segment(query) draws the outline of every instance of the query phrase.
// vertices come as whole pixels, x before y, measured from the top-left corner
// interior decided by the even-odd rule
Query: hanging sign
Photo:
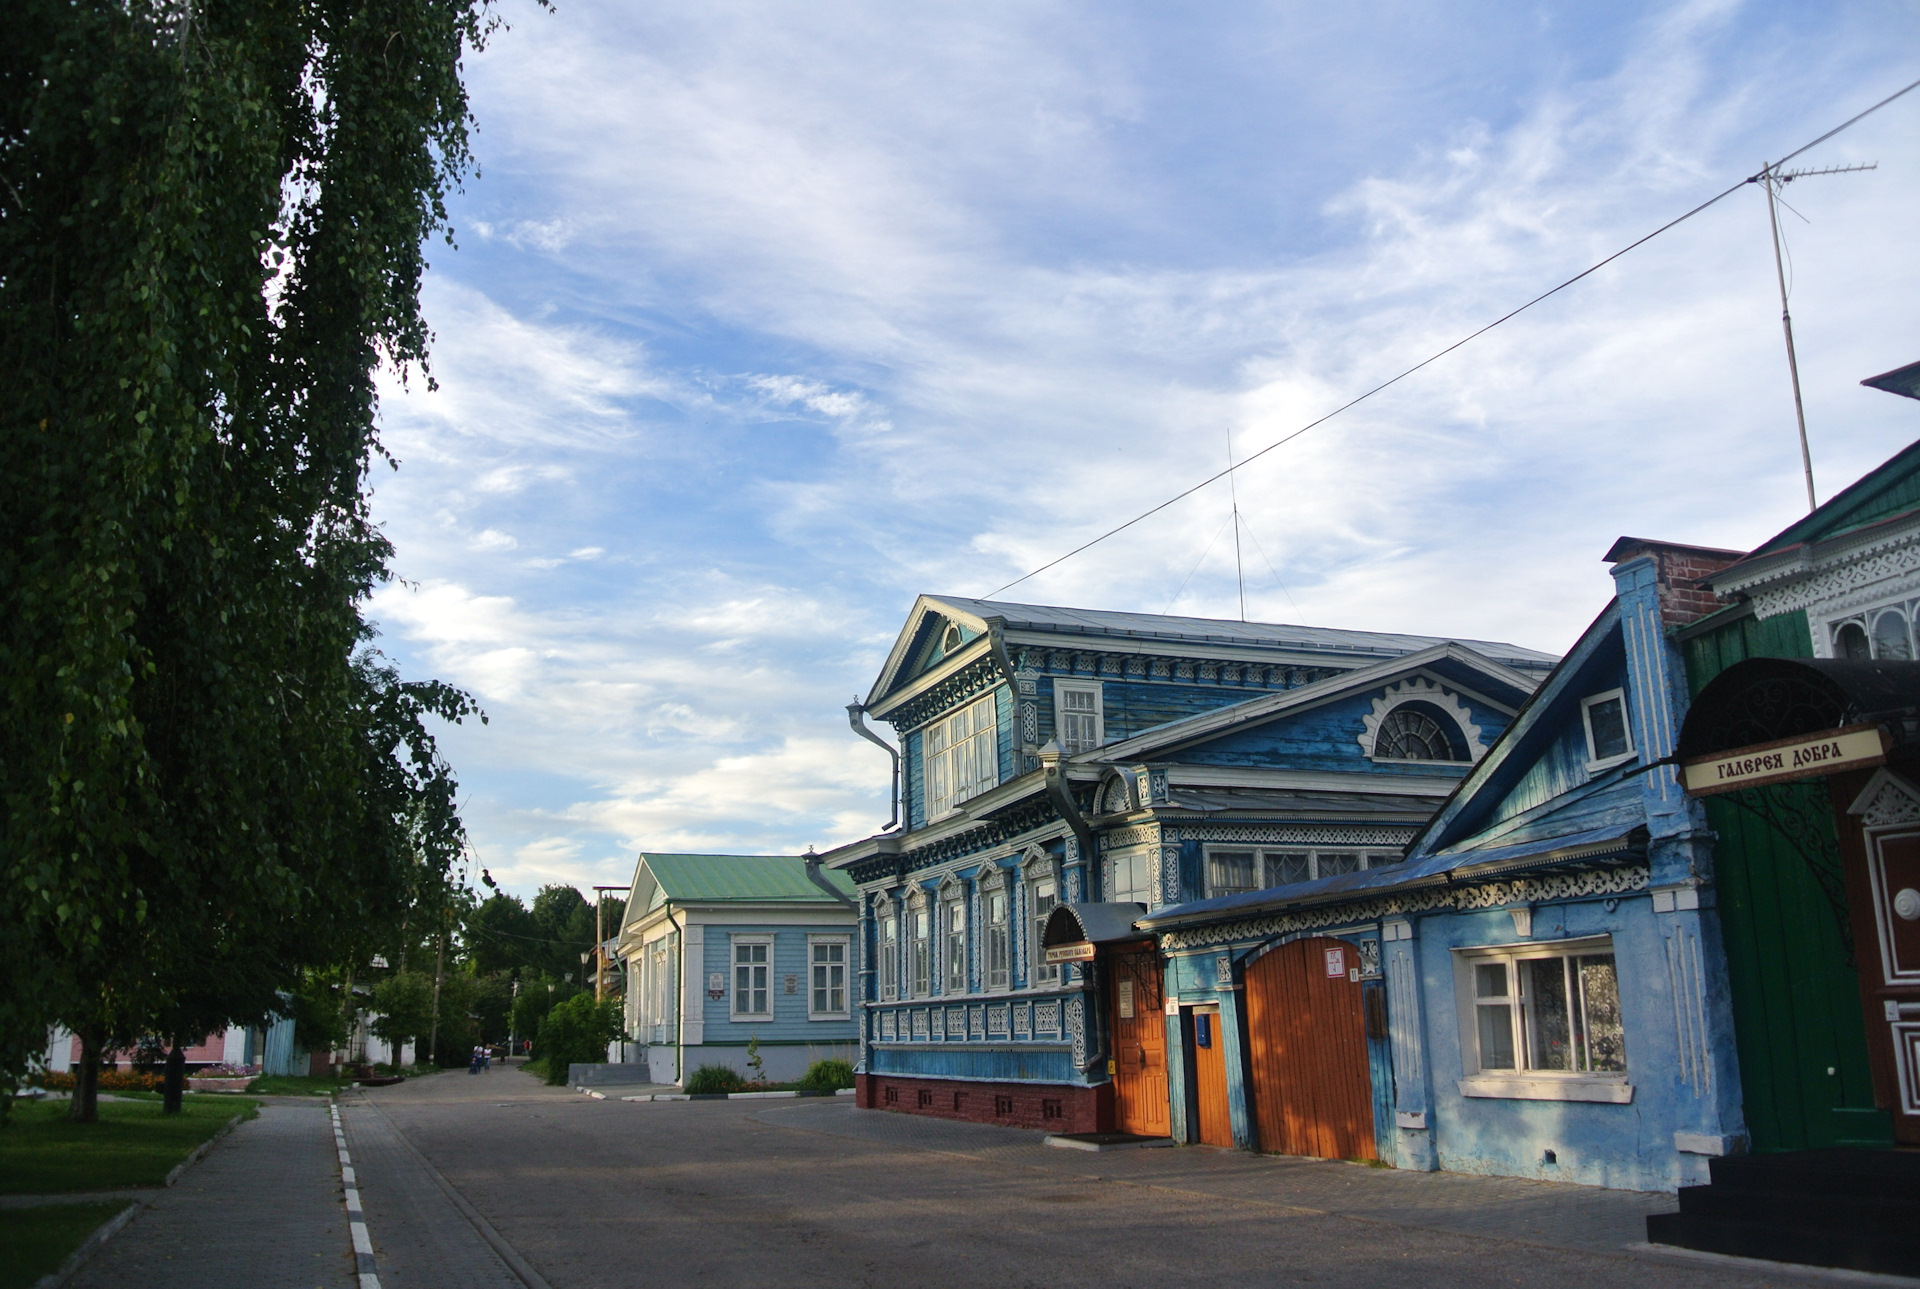
[[[1858,725],[1812,735],[1806,735],[1732,750],[1684,762],[1681,782],[1691,796],[1706,796],[1770,783],[1809,779],[1885,763],[1890,742],[1883,730],[1876,725]]]
[[[1045,961],[1050,964],[1089,960],[1095,958],[1095,946],[1090,942],[1083,941],[1046,947],[1044,955]]]

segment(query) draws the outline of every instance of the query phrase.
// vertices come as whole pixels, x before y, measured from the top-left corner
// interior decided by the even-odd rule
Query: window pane
[[[1614,955],[1595,955],[1578,959],[1578,968],[1585,1023],[1586,1068],[1597,1071],[1624,1072],[1626,1068],[1624,1049],[1624,1031],[1621,1018]]]
[[[1572,1027],[1567,986],[1566,959],[1528,960],[1521,965],[1524,1010],[1527,1019],[1529,1068],[1540,1070],[1568,1071],[1575,1068]]]
[[[1515,1068],[1511,1008],[1504,1003],[1476,1006],[1481,1069],[1503,1070]]]
[[[1881,614],[1875,621],[1873,629],[1873,650],[1875,658],[1883,660],[1908,660],[1911,656],[1911,648],[1907,632],[1907,625],[1903,614],[1896,610]]]
[[[1268,886],[1280,886],[1308,880],[1311,874],[1309,857],[1306,853],[1270,852],[1265,855]]]
[[[1847,623],[1840,628],[1837,639],[1836,655],[1849,660],[1869,660],[1873,654],[1865,631],[1858,623]]]
[[[1351,853],[1331,853],[1321,852],[1317,854],[1318,876],[1322,878],[1359,871],[1359,855]]]
[[[1475,974],[1476,996],[1480,998],[1506,998],[1508,993],[1507,970],[1504,963],[1482,963],[1475,966]]]
[[[1209,895],[1218,896],[1257,889],[1256,872],[1256,857],[1253,851],[1211,851],[1209,855]]]
[[[1623,755],[1630,750],[1623,703],[1619,696],[1587,705],[1586,710],[1595,760],[1604,760]]]
[[[1033,966],[1033,981],[1048,983],[1057,981],[1059,974],[1058,964],[1049,964],[1044,961],[1043,935],[1047,920],[1056,902],[1056,889],[1052,879],[1035,881],[1033,888],[1033,926],[1030,955]]]

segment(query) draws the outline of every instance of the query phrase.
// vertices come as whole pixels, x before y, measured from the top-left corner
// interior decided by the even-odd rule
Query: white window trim
[[[728,983],[728,1013],[730,1022],[745,1023],[765,1022],[773,1019],[777,990],[775,986],[775,935],[754,933],[750,934],[729,934],[727,977]],[[738,992],[736,971],[738,966],[736,950],[739,945],[764,944],[767,948],[767,1010],[763,1012],[742,1012],[735,1010]]]
[[[1001,780],[999,753],[999,722],[998,689],[990,689],[984,693],[973,695],[919,727],[919,755],[921,768],[922,802],[927,824],[961,814],[964,803],[997,787]],[[953,749],[949,746],[934,754],[927,751],[934,730],[963,711],[984,704],[993,712],[994,722],[989,739],[991,744],[993,769],[990,781],[981,781],[964,793],[956,791],[944,808],[936,812],[933,791],[933,761],[936,756],[950,756]],[[983,731],[976,731],[968,736],[969,742],[980,736]]]
[[[935,958],[938,992],[945,997],[963,996],[971,992],[972,981],[969,960],[973,946],[973,920],[965,886],[956,882],[943,886],[937,906]],[[953,970],[951,912],[957,908],[961,914],[960,959],[961,986],[956,990],[952,985]]]
[[[882,896],[875,908],[874,938],[876,958],[876,990],[880,1001],[891,1002],[906,996],[907,991],[903,977],[903,948],[907,930],[905,909],[901,901],[889,893]],[[894,921],[894,938],[890,943],[885,937],[883,923],[890,916]],[[892,969],[891,993],[888,984],[888,967]]]
[[[923,889],[916,889],[905,903],[902,918],[902,973],[901,998],[918,999],[933,996],[938,982],[938,933],[939,907],[937,901],[929,899]],[[928,970],[924,989],[918,976],[917,936],[915,922],[923,914],[927,919]]]
[[[851,1018],[852,983],[851,958],[851,937],[844,934],[808,934],[807,939],[807,963],[806,980],[808,1021],[846,1020]],[[816,944],[839,944],[842,948],[842,995],[848,1006],[840,1011],[814,1011],[813,972],[816,965],[813,960],[813,951]]]
[[[1016,942],[1015,929],[1018,921],[1019,905],[1004,870],[995,865],[979,885],[980,991],[987,993],[1003,993],[1011,990],[1015,979]],[[997,985],[992,982],[992,954],[994,929],[991,921],[990,900],[997,895],[1004,901],[1005,917],[1001,930],[1005,943],[1004,962],[1005,980]]]
[[[1463,1071],[1457,1087],[1463,1097],[1631,1104],[1634,1092],[1629,1072],[1607,1073],[1588,1071],[1516,1070],[1482,1070],[1478,1068],[1478,1022],[1471,968],[1477,960],[1489,958],[1556,958],[1598,952],[1614,954],[1617,973],[1620,961],[1611,934],[1567,940],[1523,942],[1452,949],[1454,978]],[[1525,1045],[1525,1035],[1515,1034],[1516,1051]]]
[[[1401,851],[1386,851],[1362,846],[1305,844],[1245,844],[1221,842],[1203,844],[1202,873],[1203,898],[1216,898],[1212,881],[1212,858],[1214,850],[1254,853],[1259,871],[1255,874],[1263,883],[1252,890],[1273,889],[1265,884],[1266,859],[1269,854],[1286,853],[1294,854],[1307,853],[1310,857],[1310,868],[1314,875],[1306,880],[1318,880],[1318,855],[1323,852],[1331,854],[1358,854],[1361,858],[1363,871],[1400,864],[1405,857]]]
[[[1633,732],[1630,709],[1624,689],[1616,688],[1587,696],[1581,700],[1581,713],[1588,754],[1586,769],[1589,773],[1599,772],[1636,759],[1638,754]],[[1618,699],[1621,705],[1622,719],[1627,741],[1627,751],[1605,759],[1598,758],[1589,711],[1592,707],[1610,699]]]
[[[1025,952],[1025,984],[1028,989],[1054,990],[1060,987],[1062,974],[1058,964],[1047,964],[1044,960],[1044,949],[1041,943],[1040,915],[1036,906],[1038,896],[1037,887],[1041,882],[1053,886],[1053,908],[1060,904],[1061,882],[1050,859],[1035,856],[1023,864],[1019,906],[1025,916],[1021,924],[1021,939],[1015,953]]]
[[[1065,752],[1067,743],[1061,736],[1062,696],[1067,693],[1090,693],[1093,697],[1094,740],[1091,748],[1076,751],[1089,751],[1105,745],[1103,682],[1097,681],[1055,678],[1053,683],[1054,693],[1054,738]]]

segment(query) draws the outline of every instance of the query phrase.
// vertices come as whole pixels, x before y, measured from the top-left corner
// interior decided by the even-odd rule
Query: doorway
[[[1363,998],[1355,947],[1336,938],[1316,937],[1287,943],[1251,961],[1246,973],[1249,1057],[1257,1135],[1262,1152],[1369,1161],[1378,1157]]]
[[[1230,1117],[1226,1066],[1218,1006],[1202,1006],[1191,1009],[1197,1139],[1203,1144],[1230,1148],[1234,1145]]]
[[[1112,1066],[1116,1129],[1141,1136],[1165,1137],[1171,1133],[1162,968],[1158,953],[1150,946],[1112,951],[1108,956],[1108,989],[1111,1002]]]

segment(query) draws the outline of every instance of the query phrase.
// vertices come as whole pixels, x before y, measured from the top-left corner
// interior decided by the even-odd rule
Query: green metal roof
[[[642,852],[640,858],[667,899],[677,902],[757,902],[780,901],[834,903],[831,897],[809,878],[803,857],[791,856],[671,854]],[[847,874],[821,867],[822,879],[852,900],[857,890]]]

